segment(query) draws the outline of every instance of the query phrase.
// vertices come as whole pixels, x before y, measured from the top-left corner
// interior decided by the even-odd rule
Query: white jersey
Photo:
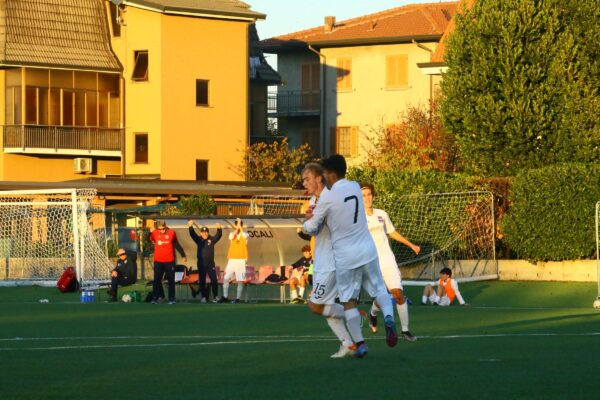
[[[378,255],[381,269],[392,268],[398,269],[397,263],[389,242],[388,235],[396,231],[388,215],[384,210],[378,209],[373,209],[373,215],[366,215],[369,231],[374,241]]]
[[[335,263],[332,246],[331,238],[331,234],[327,225],[327,223],[324,223],[315,238],[313,260],[313,267],[315,272],[329,272],[335,270]],[[309,202],[309,206],[316,205],[317,199],[314,195]],[[322,195],[330,190],[324,188],[320,195]]]
[[[326,222],[330,230],[336,270],[345,270],[357,268],[368,264],[377,258],[377,252],[372,238],[368,229],[361,190],[357,182],[341,179],[335,183],[328,192],[322,193],[313,211],[313,217],[304,223],[304,231],[313,236],[317,234]]]

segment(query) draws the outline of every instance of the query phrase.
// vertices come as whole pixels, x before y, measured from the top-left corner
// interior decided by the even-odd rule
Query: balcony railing
[[[287,91],[285,92],[272,93],[268,94],[268,115],[272,117],[283,116],[316,116],[320,115],[321,103],[321,91]]]
[[[251,145],[255,144],[260,143],[272,144],[273,142],[277,141],[281,142],[285,137],[286,136],[274,135],[266,135],[262,136],[250,135],[250,143]]]
[[[91,155],[120,157],[123,147],[122,129],[112,128],[78,127],[28,125],[4,125],[3,130],[3,148],[5,153],[19,153],[81,155]]]

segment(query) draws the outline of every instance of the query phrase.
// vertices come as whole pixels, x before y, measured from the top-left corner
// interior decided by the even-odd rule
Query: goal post
[[[387,194],[376,198],[375,207],[384,209],[389,215],[396,230],[413,243],[421,247],[421,252],[416,256],[410,248],[392,240],[391,245],[402,274],[403,282],[408,285],[421,285],[437,280],[440,268],[447,267],[452,269],[454,278],[460,281],[472,281],[498,279],[498,266],[495,249],[495,226],[493,193],[484,191],[404,195]]]
[[[55,189],[57,190],[5,191],[0,192],[0,268],[0,285],[6,286],[29,285],[56,285],[56,281],[67,267],[75,267],[78,278],[83,287],[110,280],[111,263],[107,255],[104,207],[94,203],[96,196],[96,189]]]

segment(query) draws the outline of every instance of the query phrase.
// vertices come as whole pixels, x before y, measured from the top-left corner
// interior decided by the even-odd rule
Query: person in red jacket
[[[175,232],[167,227],[165,221],[159,220],[156,224],[156,229],[151,229],[149,238],[154,244],[154,265],[153,298],[152,303],[156,304],[160,299],[164,298],[164,291],[162,285],[162,281],[165,274],[168,282],[168,292],[169,304],[175,304],[175,249],[181,254],[183,263],[187,262],[185,253],[178,241]]]

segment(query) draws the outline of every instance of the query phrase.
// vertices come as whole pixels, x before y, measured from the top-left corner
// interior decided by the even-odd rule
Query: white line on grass
[[[18,348],[5,347],[0,349],[0,351],[44,351],[67,350],[90,349],[121,348],[173,347],[182,346],[207,346],[239,344],[261,344],[284,343],[313,342],[317,341],[321,342],[338,340],[334,337],[314,336],[198,336],[161,336],[157,337],[143,336],[134,336],[128,337],[123,336],[119,337],[102,337],[76,338],[79,340],[90,339],[88,340],[147,339],[170,339],[191,338],[206,339],[210,338],[229,339],[233,340],[223,340],[214,342],[176,343],[134,344],[115,344],[93,345],[60,346]],[[418,336],[419,339],[459,339],[492,338],[505,337],[509,338],[526,337],[552,337],[575,336],[585,337],[596,336],[600,336],[600,332],[589,332],[587,333],[542,333],[488,334],[424,336]],[[69,340],[74,338],[13,338],[9,339],[1,339],[5,341],[44,340]],[[385,337],[376,337],[368,340],[383,340]]]

